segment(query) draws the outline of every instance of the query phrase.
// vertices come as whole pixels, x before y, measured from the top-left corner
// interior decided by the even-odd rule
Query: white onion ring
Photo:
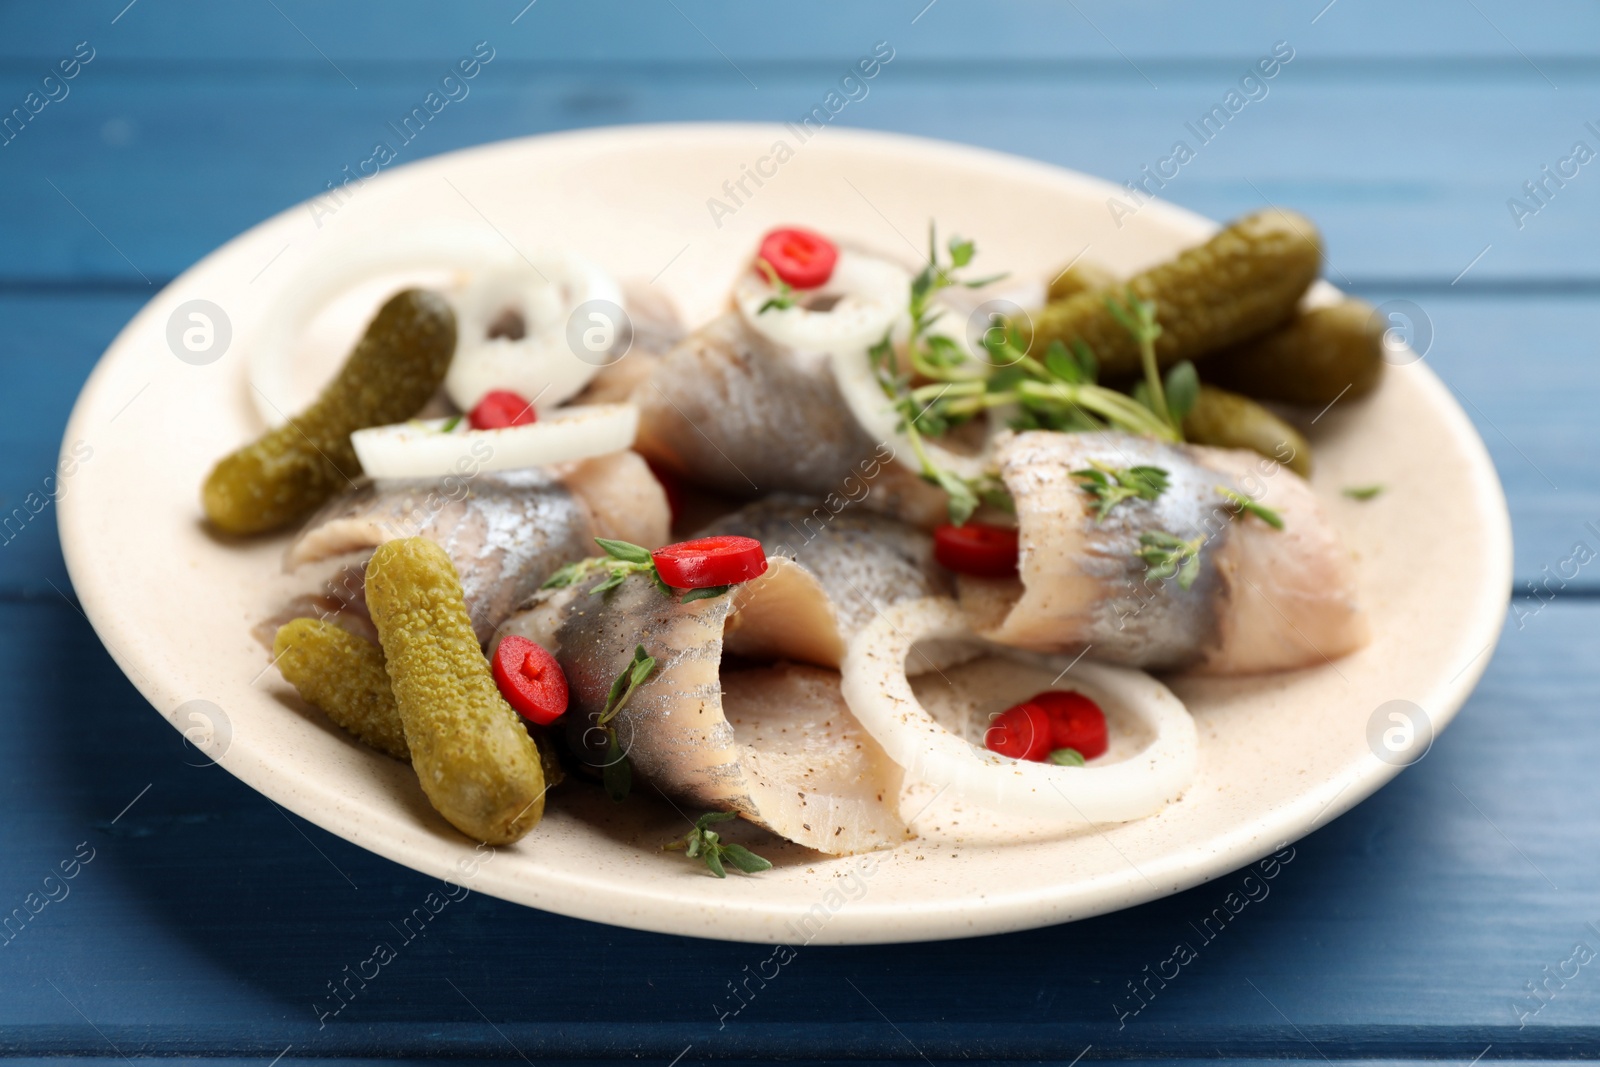
[[[458,289],[469,288],[471,278],[484,273],[531,270],[526,260],[499,236],[464,227],[434,227],[370,235],[366,239],[342,241],[325,257],[303,269],[281,294],[250,347],[248,361],[253,401],[265,425],[278,426],[298,407],[289,372],[297,344],[316,314],[343,294],[369,280],[403,272],[437,270],[462,272]],[[529,257],[551,276],[573,271],[586,277],[585,290],[594,289],[593,297],[621,303],[621,293],[609,276],[580,258],[563,253],[539,252]],[[537,403],[541,413],[577,391],[564,394],[555,384]],[[574,357],[563,345],[562,351],[574,374],[592,374],[600,369]],[[460,320],[463,316],[458,294],[447,293]],[[538,392],[537,386],[522,394],[530,398]],[[565,337],[564,316],[559,336]]]
[[[350,436],[364,472],[374,478],[432,478],[542,466],[619,452],[631,446],[638,428],[638,408],[629,403],[564,407],[532,424],[501,429],[444,431],[447,419],[423,420],[359,430]]]
[[[628,326],[608,309],[598,313],[612,333],[598,350],[580,355],[569,338],[568,319],[579,306],[594,300],[621,309],[623,292],[609,274],[590,262],[570,253],[543,252],[516,261],[469,271],[462,283],[445,292],[457,314],[458,344],[443,385],[453,404],[468,412],[491,390],[509,390],[534,401],[541,415],[576,395],[610,359],[610,352]],[[522,317],[526,333],[521,339],[489,338],[488,331],[506,310],[514,310]],[[592,332],[585,323],[580,338]]]
[[[826,312],[800,306],[760,310],[778,291],[752,267],[735,282],[733,300],[748,325],[773,343],[805,352],[826,353],[841,350],[864,350],[878,341],[906,315],[911,277],[902,267],[887,260],[849,249],[841,250],[829,281],[816,289],[795,291],[797,301],[838,298]]]
[[[1142,751],[1120,762],[1099,766],[1072,767],[1015,760],[980,748],[942,726],[917,702],[906,675],[906,657],[917,640],[971,637],[966,621],[956,604],[944,597],[904,601],[887,609],[850,641],[841,666],[843,696],[860,723],[907,773],[907,780],[937,786],[973,808],[1028,819],[1059,831],[1148,817],[1176,798],[1194,781],[1198,746],[1195,724],[1182,703],[1164,686],[1143,672],[1081,662],[1072,668],[1074,680],[1104,702],[1131,713],[1154,733],[1154,740]]]

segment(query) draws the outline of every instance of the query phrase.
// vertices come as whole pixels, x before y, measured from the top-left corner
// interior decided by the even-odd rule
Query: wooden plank
[[[0,606],[0,666],[11,733],[0,751],[0,798],[11,817],[0,824],[0,912],[21,906],[84,841],[94,856],[0,951],[0,1048],[11,1054],[141,1052],[236,1055],[441,1054],[547,1057],[628,1055],[762,1058],[805,1053],[899,1060],[953,1056],[1069,1059],[1092,1042],[1096,1058],[1184,1056],[1197,1046],[1245,1057],[1361,1056],[1440,1056],[1466,1062],[1492,1042],[1496,1056],[1585,1054],[1600,1037],[1600,985],[1585,967],[1519,1028],[1512,1004],[1581,940],[1598,948],[1600,856],[1584,844],[1599,795],[1583,737],[1592,729],[1600,607],[1558,602],[1536,628],[1508,636],[1463,715],[1423,760],[1377,796],[1297,845],[1265,895],[1206,938],[1195,929],[1242,883],[1242,873],[1131,911],[1071,925],[981,940],[885,947],[799,949],[737,1015],[718,1021],[734,1002],[728,986],[759,970],[773,950],[608,929],[473,896],[447,907],[320,1030],[315,1005],[383,940],[435,884],[281,813],[261,797],[193,755],[123,679],[74,609],[56,600]],[[1199,956],[1130,1016],[1128,985],[1169,958],[1177,941],[1192,942]]]
[[[11,342],[0,350],[0,375],[7,384],[0,392],[0,599],[57,595],[55,590],[72,592],[60,551],[52,494],[59,488],[70,494],[71,483],[56,480],[62,431],[79,390],[104,349],[144,301],[138,297],[37,296],[0,298]]]
[[[1205,145],[1187,127],[1223,99],[1243,71],[1240,65],[1161,68],[1156,92],[1131,69],[1100,66],[1087,78],[1068,66],[950,70],[908,45],[836,123],[952,139],[1030,156],[1122,182],[1141,178],[1141,167],[1158,167],[1179,139],[1196,152],[1159,193],[1213,217],[1230,218],[1277,200],[1307,213],[1325,229],[1333,280],[1420,279],[1444,285],[1471,267],[1467,282],[1575,278],[1600,288],[1600,253],[1587,235],[1600,225],[1600,179],[1583,167],[1540,207],[1522,188],[1566,156],[1577,139],[1599,151],[1600,81],[1592,64],[1557,93],[1517,60],[1419,81],[1407,66],[1318,65],[1309,48]],[[70,97],[45,109],[5,147],[0,179],[9,240],[0,245],[0,280],[115,279],[133,286],[169,277],[239,231],[318,192],[392,135],[386,126],[435,88],[441,71],[427,63],[389,69],[354,92],[331,67],[114,65],[110,60],[84,68]],[[725,63],[662,69],[596,64],[547,69],[498,58],[400,154],[402,162],[498,138],[595,125],[676,120],[795,120],[821,101],[843,74],[839,63],[761,67],[758,92]],[[1507,203],[1515,196],[1539,212],[1515,218]]]
[[[856,42],[897,36],[917,41],[938,58],[1147,59],[1254,55],[1262,39],[1306,37],[1330,52],[1412,60],[1441,54],[1520,57],[1595,56],[1600,20],[1592,6],[1573,0],[1540,4],[1538,19],[1512,0],[1477,0],[1469,7],[1445,0],[1382,5],[1296,0],[1228,0],[1198,5],[1169,0],[1128,5],[1109,0],[1080,0],[1069,6],[1042,0],[910,0],[864,5],[836,1],[807,5],[805,18],[777,18],[764,8],[725,0],[678,0],[672,5],[599,0],[570,3],[508,0],[456,8],[372,0],[328,6],[309,0],[279,0],[273,5],[220,6],[193,0],[134,5],[125,0],[98,0],[76,5],[36,5],[8,12],[3,56],[53,60],[53,50],[92,36],[117,55],[158,60],[239,59],[365,61],[454,58],[455,38],[492,39],[512,54],[543,61],[573,58],[632,61],[687,57],[736,60],[842,58],[853,54]]]
[[[1591,462],[1590,398],[1600,393],[1600,366],[1592,357],[1590,340],[1600,328],[1600,303],[1587,297],[1499,297],[1375,289],[1365,294],[1370,300],[1409,299],[1419,308],[1435,338],[1427,360],[1453,387],[1487,443],[1504,482],[1514,519],[1519,590],[1558,566],[1581,538],[1600,551],[1600,536],[1586,530],[1585,523],[1600,523],[1600,473]],[[54,510],[29,495],[48,491],[63,425],[79,386],[105,346],[140,304],[138,296],[0,296],[0,318],[9,325],[9,343],[0,353],[0,372],[13,387],[0,393],[0,594],[50,595],[50,584],[67,589],[54,526]],[[1585,568],[1565,592],[1600,589],[1600,576]],[[40,512],[25,522],[15,516],[18,508]]]

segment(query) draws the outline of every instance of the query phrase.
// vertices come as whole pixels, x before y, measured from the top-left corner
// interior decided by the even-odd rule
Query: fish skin
[[[960,578],[962,599],[980,634],[998,642],[1041,651],[1086,653],[1098,660],[1151,669],[1179,669],[1199,662],[1218,645],[1222,586],[1212,559],[1230,535],[1227,515],[1216,516],[1218,483],[1233,487],[1231,478],[1198,463],[1191,450],[1127,434],[1028,432],[998,437],[995,452],[1001,476],[1016,502],[1021,543],[1020,587],[1015,580]],[[1102,522],[1093,519],[1093,500],[1071,475],[1093,461],[1120,468],[1149,464],[1168,471],[1170,486],[1156,501],[1128,500],[1116,505]],[[1188,591],[1174,581],[1146,582],[1147,565],[1138,555],[1140,534],[1160,530],[1188,539],[1205,530],[1213,531],[1201,548],[1201,573]],[[995,618],[991,599],[1013,595],[1022,593],[1001,617]]]
[[[835,671],[787,663],[738,671],[723,678],[724,639],[758,584],[799,580],[821,597],[820,587],[795,564],[777,558],[764,576],[720,597],[686,602],[664,593],[648,575],[635,574],[607,593],[591,594],[599,576],[568,588],[544,591],[501,629],[539,641],[553,652],[569,683],[566,741],[590,765],[604,765],[606,742],[598,727],[613,681],[631,665],[636,645],[657,660],[657,667],[611,722],[636,778],[669,796],[707,810],[730,810],[791,840],[831,854],[846,854],[893,845],[907,835],[895,806],[903,775],[849,715]],[[845,739],[849,752],[834,760],[803,759],[819,737]],[[729,710],[743,725],[738,731],[728,718]]]
[[[486,642],[500,623],[562,564],[594,554],[594,527],[584,502],[554,475],[538,468],[438,480],[389,480],[368,483],[337,497],[314,516],[286,553],[288,568],[348,552],[374,548],[390,539],[423,536],[445,547],[458,571],[476,635]],[[339,594],[352,603],[360,599],[352,589]]]
[[[784,494],[752,503],[711,523],[696,536],[737,535],[758,539],[769,557],[780,556],[795,560],[818,580],[838,614],[841,639],[846,640],[888,606],[907,598],[953,595],[952,577],[934,561],[932,537],[920,530],[890,517],[869,512],[830,508],[826,501]]]
[[[840,491],[846,480],[879,463],[881,445],[855,421],[833,377],[826,354],[800,352],[774,344],[749,327],[736,311],[713,320],[672,349],[632,398],[641,408],[638,449],[660,464],[710,489],[743,498],[776,491],[822,494]]]
[[[722,803],[750,816],[760,816],[756,803],[743,787],[733,732],[722,713],[719,674],[723,628],[734,602],[730,595],[684,603],[663,593],[647,575],[636,573],[608,592],[596,596],[589,591],[603,579],[599,575],[580,584],[555,635],[555,655],[568,681],[567,740],[574,751],[587,755],[604,751],[596,732],[612,683],[632,662],[636,645],[658,661],[656,668],[611,723],[636,773],[670,793],[710,807]]]
[[[960,598],[977,632],[1000,643],[1043,651],[1081,652],[1095,659],[1153,670],[1190,670],[1214,674],[1245,674],[1315,666],[1360,648],[1370,637],[1347,553],[1309,486],[1292,471],[1253,453],[1165,443],[1125,434],[1031,432],[1003,435],[995,445],[1001,476],[1016,501],[1021,545],[1020,579],[959,579]],[[1096,461],[1115,467],[1152,465],[1167,470],[1171,486],[1155,501],[1125,500],[1096,522],[1094,500],[1071,475]],[[1140,534],[1158,529],[1185,539],[1203,536],[1199,576],[1187,592],[1175,580],[1151,581],[1138,551]],[[1277,531],[1252,514],[1236,515],[1217,487],[1242,493],[1280,511],[1286,529]]]
[[[1197,673],[1231,675],[1322,664],[1360,649],[1371,641],[1370,623],[1360,605],[1352,560],[1307,482],[1254,453],[1238,450],[1200,449],[1209,465],[1231,473],[1241,490],[1279,512],[1285,528],[1278,532],[1256,518],[1237,519],[1230,540],[1217,555],[1216,564],[1229,588],[1220,645],[1195,668]]]

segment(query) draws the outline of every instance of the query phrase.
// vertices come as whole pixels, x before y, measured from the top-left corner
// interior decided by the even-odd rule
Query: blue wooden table
[[[1600,359],[1600,9],[1589,3],[1467,0],[1156,3],[927,0],[778,6],[692,0],[519,0],[469,5],[99,0],[0,8],[0,483],[0,559],[0,917],[0,1052],[16,1057],[254,1059],[491,1057],[539,1062],[609,1058],[665,1064],[709,1060],[1439,1059],[1582,1058],[1600,1056],[1600,722],[1600,569],[1567,565],[1578,542],[1600,550]],[[309,826],[185,751],[106,656],[72,598],[47,500],[62,424],[84,377],[119,327],[170,278],[242,228],[320,191],[481,40],[496,59],[405,152],[406,160],[499,138],[589,125],[691,119],[795,119],[879,40],[896,49],[895,62],[837,122],[984,144],[1124,181],[1137,178],[1281,41],[1294,57],[1161,191],[1165,197],[1220,219],[1280,201],[1314,216],[1329,240],[1329,279],[1372,300],[1411,300],[1428,360],[1456,392],[1493,452],[1515,516],[1517,583],[1506,634],[1478,692],[1428,757],[1371,800],[1299,843],[1270,890],[1166,986],[1135,1001],[1130,990],[1229,893],[1240,874],[1134,910],[1068,926],[979,940],[892,947],[807,948],[733,1018],[717,1017],[769,949],[636,933],[547,915],[474,895],[454,906],[332,1017],[329,993],[429,888],[428,880]]]

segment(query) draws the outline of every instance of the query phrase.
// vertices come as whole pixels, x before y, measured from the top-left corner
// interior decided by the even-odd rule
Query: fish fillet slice
[[[726,596],[686,603],[665,595],[644,575],[631,576],[619,587],[595,597],[587,591],[594,582],[542,593],[500,629],[540,642],[557,656],[570,686],[567,739],[575,751],[590,753],[594,723],[606,704],[609,687],[641,644],[659,666],[612,722],[637,776],[668,796],[706,810],[732,811],[789,839],[830,854],[849,854],[890,846],[907,836],[895,807],[901,784],[901,772],[858,727],[840,695],[839,675],[825,666],[836,664],[844,638],[839,617],[818,580],[798,564],[782,557],[770,559],[768,572]],[[785,662],[773,667],[724,669],[724,651],[811,661],[824,667]]]
[[[828,853],[853,853],[896,844],[908,835],[894,807],[901,787],[901,772],[857,722],[842,699],[838,672],[791,663],[726,673],[722,677],[723,710],[739,749],[748,792],[760,813],[760,821],[797,843]]]

